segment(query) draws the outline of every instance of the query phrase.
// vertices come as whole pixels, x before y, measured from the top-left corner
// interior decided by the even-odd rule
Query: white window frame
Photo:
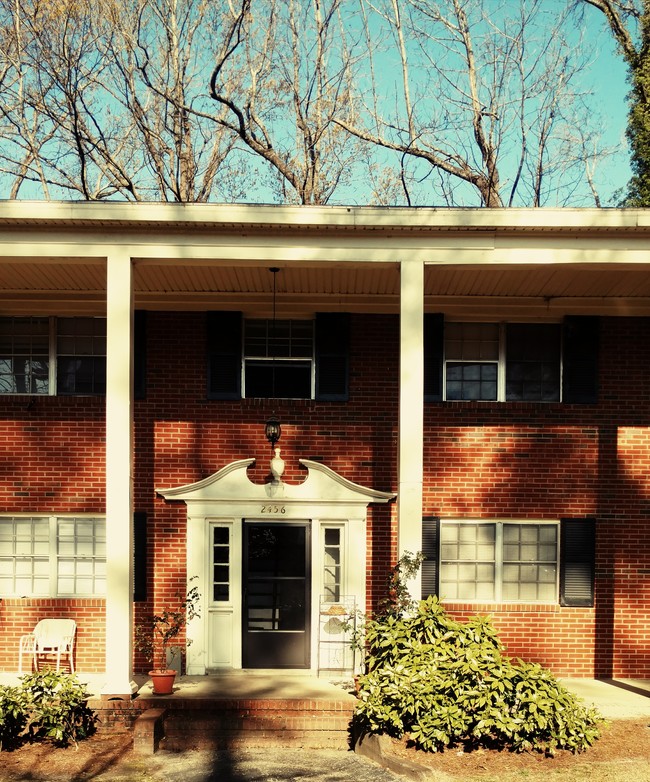
[[[44,316],[49,322],[48,369],[48,392],[0,392],[0,396],[35,396],[39,397],[52,396],[104,396],[99,392],[74,392],[59,394],[57,386],[57,369],[59,356],[58,345],[59,334],[58,325],[59,318],[55,316]],[[106,348],[102,353],[95,353],[79,354],[80,358],[106,358]],[[85,316],[64,316],[64,319],[90,319],[106,321],[105,317]],[[41,316],[1,316],[6,319],[27,321],[32,317],[43,317]]]
[[[242,397],[247,398],[246,385],[246,371],[248,361],[254,362],[267,363],[272,366],[273,362],[309,364],[310,390],[310,397],[294,397],[298,399],[306,398],[315,399],[315,368],[316,364],[315,323],[314,319],[284,318],[276,322],[287,323],[307,322],[311,324],[311,356],[279,356],[249,354],[246,350],[246,332],[247,324],[253,321],[261,321],[270,325],[273,321],[268,318],[244,318],[242,333],[242,356],[241,379]],[[266,337],[267,349],[270,342],[270,337]],[[290,397],[278,397],[282,398],[292,398]]]
[[[441,598],[447,603],[506,604],[510,605],[523,604],[541,604],[545,605],[558,604],[559,600],[560,580],[560,521],[544,519],[477,519],[448,518],[440,520],[439,569],[439,590]],[[506,525],[522,526],[541,526],[554,527],[556,531],[556,546],[555,559],[552,563],[549,559],[548,564],[553,564],[555,568],[554,598],[544,600],[526,599],[509,600],[503,597],[504,561],[504,547],[503,530]],[[445,593],[445,584],[443,580],[443,563],[457,561],[462,563],[463,560],[444,560],[442,555],[443,547],[443,531],[444,525],[495,525],[494,590],[493,598],[450,598]],[[465,560],[468,564],[476,560]],[[536,563],[540,560],[530,561]]]
[[[321,551],[321,565],[320,590],[323,603],[332,604],[340,603],[346,598],[346,525],[343,523],[321,521],[320,547]],[[337,585],[339,592],[338,597],[329,599],[326,593],[326,571],[328,567],[326,560],[326,532],[333,529],[337,530],[339,534],[339,548],[340,560],[338,565],[339,569],[339,580]]]
[[[519,320],[503,321],[496,322],[484,319],[476,320],[461,318],[445,320],[445,332],[443,336],[443,401],[466,403],[479,402],[483,403],[510,402],[506,397],[506,373],[507,357],[506,330],[508,325],[532,323],[532,321]],[[499,337],[498,359],[460,359],[447,357],[447,344],[446,327],[448,323],[463,324],[473,324],[480,325],[497,323],[499,330]],[[492,363],[497,365],[497,392],[496,399],[491,400],[485,399],[447,399],[447,371],[448,363]],[[554,402],[547,402],[540,400],[519,400],[523,402],[538,402],[546,404],[562,403],[562,380],[563,360],[562,339],[560,334],[560,351],[558,380],[559,384],[559,398]],[[554,320],[540,322],[534,321],[539,325],[560,325],[560,321]]]
[[[233,524],[228,522],[211,521],[209,526],[210,532],[210,546],[209,557],[210,565],[209,569],[210,583],[209,604],[217,608],[227,608],[232,606],[234,601],[233,590],[233,569],[234,565],[233,558]],[[227,564],[229,577],[227,582],[215,582],[214,575],[214,567],[223,565],[227,563],[216,562],[214,556],[216,546],[220,548],[227,548],[228,554],[228,560]],[[216,583],[222,584],[227,583],[228,589],[228,598],[224,600],[218,600],[214,598],[214,587]],[[226,530],[228,537],[227,543],[214,545],[214,529]]]
[[[0,591],[0,597],[67,598],[71,599],[104,596],[106,592],[105,516],[95,514],[17,514],[0,514],[0,524],[27,522],[46,522],[48,529],[47,555],[30,553],[21,556],[17,551],[15,544],[12,553],[2,551],[3,539],[0,543],[0,560],[14,563],[13,591]],[[90,556],[78,553],[60,552],[60,522],[86,523],[93,524],[93,532],[90,536],[94,553]],[[94,588],[92,592],[74,591],[59,591],[60,565],[65,561],[72,562],[74,573],[73,578],[77,578],[77,566],[86,563],[91,566]],[[32,559],[32,568],[29,577],[32,581],[32,589],[26,593],[16,590],[16,575],[15,564],[20,559]],[[38,561],[47,563],[47,590],[40,592],[33,590],[34,578],[33,562]],[[70,540],[75,548],[81,539],[75,536]],[[103,533],[103,538],[97,535],[98,530]],[[65,578],[61,574],[61,582]]]

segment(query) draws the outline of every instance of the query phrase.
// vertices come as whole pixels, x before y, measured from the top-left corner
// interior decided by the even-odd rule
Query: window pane
[[[506,399],[510,401],[560,401],[560,355],[561,333],[559,324],[508,324],[506,342]]]
[[[214,563],[229,563],[229,552],[227,548],[222,546],[219,546],[214,548]]]
[[[342,561],[341,532],[340,528],[325,528],[323,532],[324,547],[323,548],[323,598],[325,602],[337,602],[341,599],[342,587]]]
[[[340,551],[338,547],[326,547],[324,554],[324,561],[327,566],[339,565]]]
[[[49,318],[16,317],[1,317],[0,322],[0,393],[48,394],[49,390]]]
[[[212,600],[215,602],[225,602],[229,600],[230,590],[229,586],[230,578],[230,531],[228,527],[213,526],[213,546],[212,559],[213,573]]]
[[[445,356],[447,360],[498,360],[499,352],[499,323],[451,323],[445,324]]]
[[[497,379],[498,365],[494,363],[455,363],[447,362],[446,367],[447,376],[446,391],[446,398],[451,401],[466,400],[495,401],[497,397]]]
[[[105,520],[96,518],[66,518],[57,519],[57,588],[59,594],[95,595],[105,593]]]
[[[213,601],[218,602],[227,602],[229,599],[229,584],[214,584],[213,589]]]
[[[340,544],[340,529],[336,528],[327,528],[324,532],[325,544],[329,546],[336,546]]]
[[[292,321],[288,320],[246,320],[244,324],[244,353],[246,358],[311,358],[313,354],[313,322],[309,320]]]
[[[59,576],[67,576],[74,575],[75,569],[73,560],[59,559]]]
[[[245,397],[250,398],[283,398],[308,399],[312,397],[311,362],[297,361],[293,362],[273,361],[260,362],[246,360],[245,365]]]
[[[105,339],[106,321],[102,318],[57,318],[57,394],[106,394],[106,343]]]
[[[455,564],[442,562],[440,570],[440,590],[442,598],[455,599],[458,597],[458,589],[459,587],[457,573],[457,567]]]
[[[494,583],[495,582],[491,581],[487,583],[478,583],[476,591],[476,597],[475,599],[483,601],[494,601],[495,597],[495,590]]]

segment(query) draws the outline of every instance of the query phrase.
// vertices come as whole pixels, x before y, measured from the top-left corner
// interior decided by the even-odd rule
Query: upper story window
[[[314,348],[313,321],[275,320],[245,320],[244,325],[244,375],[243,384],[245,397],[296,398],[312,398],[314,374],[313,368]]]
[[[208,398],[234,401],[243,397],[316,399],[322,401],[344,401],[348,400],[350,319],[347,313],[316,313],[314,320],[244,320],[241,312],[215,311],[207,314]]]
[[[566,316],[561,323],[447,322],[441,313],[427,313],[424,318],[424,389],[426,401],[498,401],[564,402],[570,404],[597,404],[599,386],[600,318],[590,316]]]
[[[496,323],[450,322],[445,324],[444,352],[445,398],[450,401],[532,401],[551,402],[560,400],[560,382],[561,332],[559,324],[502,324]]]
[[[0,394],[104,394],[106,389],[106,322],[104,318],[84,317],[1,317],[0,322]]]

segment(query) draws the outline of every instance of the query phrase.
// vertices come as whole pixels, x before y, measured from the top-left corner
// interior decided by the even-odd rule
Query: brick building
[[[388,570],[401,551],[424,551],[428,558],[412,587],[415,594],[438,593],[453,614],[491,613],[510,654],[541,661],[560,675],[650,678],[650,566],[647,527],[650,510],[650,214],[641,210],[463,210],[12,202],[0,204],[0,670],[16,671],[18,637],[46,615],[77,619],[77,669],[106,673],[106,693],[127,694],[133,670],[146,670],[146,662],[132,651],[132,627],[137,618],[169,604],[193,576],[202,596],[201,617],[192,623],[186,665],[191,674],[229,668],[335,669],[351,664],[340,643],[339,610],[365,609],[381,598]],[[265,423],[276,418],[281,427],[279,463],[266,437]]]

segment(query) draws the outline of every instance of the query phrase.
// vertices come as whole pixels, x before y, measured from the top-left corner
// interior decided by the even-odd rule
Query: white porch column
[[[422,549],[421,526],[423,502],[423,473],[424,371],[423,338],[424,288],[424,263],[416,260],[401,261],[400,319],[399,447],[398,452],[398,557],[408,550],[414,554]],[[421,579],[419,574],[408,586],[414,599],[419,599]]]
[[[103,696],[130,698],[135,688],[132,682],[132,602],[133,587],[132,561],[132,517],[133,511],[132,488],[132,430],[133,314],[132,263],[128,254],[116,250],[107,257],[107,344],[106,433],[106,544],[107,573],[106,586],[106,681]]]

